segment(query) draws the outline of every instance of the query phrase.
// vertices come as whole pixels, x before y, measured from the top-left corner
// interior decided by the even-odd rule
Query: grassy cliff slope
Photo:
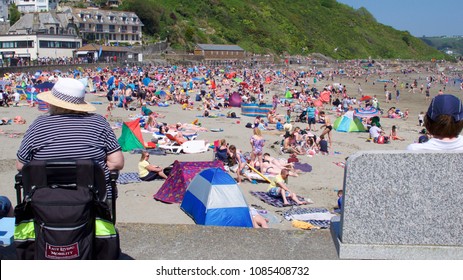
[[[332,0],[268,0],[264,1],[254,0],[125,0],[120,9],[135,11],[145,25],[144,30],[147,34],[163,39],[167,37],[174,48],[183,49],[191,51],[196,43],[236,44],[252,53],[297,54],[306,54],[316,52],[339,59],[362,58],[389,58],[412,59],[443,59],[448,57],[407,32],[399,31],[379,23],[365,8],[356,9]]]

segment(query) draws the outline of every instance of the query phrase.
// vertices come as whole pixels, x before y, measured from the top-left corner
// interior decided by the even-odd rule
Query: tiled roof
[[[203,50],[208,51],[244,51],[244,49],[243,49],[237,45],[228,45],[210,44],[197,44],[197,47]]]
[[[62,26],[62,22],[50,12],[44,12],[40,13],[27,13],[22,16],[14,25],[10,27],[9,32],[15,32],[19,30],[23,30],[30,29],[33,31],[43,30],[49,28],[45,25],[54,25],[58,24],[58,25]]]
[[[134,53],[134,51],[126,47],[110,46],[100,45],[92,43],[93,44],[88,44],[78,49],[77,51],[99,51],[101,46],[102,50],[102,51],[121,52],[130,52]]]
[[[106,24],[123,25],[129,25],[144,26],[137,16],[134,12],[122,11],[107,10],[93,9],[69,8],[73,15],[75,19],[78,23]],[[121,18],[126,17],[126,22]],[[133,18],[137,19],[134,23]],[[83,18],[80,16],[83,15]],[[110,18],[113,17],[113,20]]]

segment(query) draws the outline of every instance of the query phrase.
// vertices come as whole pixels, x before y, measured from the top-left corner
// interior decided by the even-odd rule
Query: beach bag
[[[383,136],[379,136],[377,139],[377,144],[385,144],[385,137]]]
[[[171,172],[171,171],[173,168],[173,164],[163,169],[163,173],[167,176],[169,176]]]
[[[290,163],[299,162],[299,161],[296,155],[294,154],[293,154],[288,158],[287,162]]]

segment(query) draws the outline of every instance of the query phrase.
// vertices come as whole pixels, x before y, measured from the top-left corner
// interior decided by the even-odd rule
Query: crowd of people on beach
[[[166,116],[153,111],[156,106],[176,106],[176,110],[199,110],[205,118],[226,111],[231,105],[231,96],[238,94],[242,103],[271,103],[273,107],[266,116],[258,116],[250,126],[254,132],[249,141],[249,147],[238,147],[223,138],[216,148],[216,157],[235,171],[237,183],[241,183],[243,179],[254,180],[248,176],[249,172],[258,172],[272,177],[267,192],[274,196],[280,196],[287,205],[287,197],[302,205],[307,202],[298,200],[297,195],[287,187],[288,176],[299,176],[291,160],[302,156],[331,155],[334,143],[332,131],[335,127],[334,119],[357,109],[374,108],[377,114],[361,118],[372,142],[383,144],[389,141],[404,141],[395,125],[391,127],[390,133],[386,133],[379,122],[381,115],[393,119],[409,119],[409,109],[402,110],[396,108],[400,102],[400,93],[407,90],[411,94],[421,94],[430,101],[430,90],[440,89],[437,98],[456,103],[443,93],[447,87],[454,86],[463,91],[462,74],[450,77],[441,72],[429,72],[424,77],[408,84],[403,76],[393,76],[378,68],[365,69],[358,63],[346,63],[341,72],[337,69],[322,70],[315,67],[300,72],[289,68],[279,69],[238,68],[230,65],[224,68],[199,65],[191,67],[172,66],[162,67],[151,65],[143,67],[135,66],[131,67],[72,69],[66,72],[9,73],[0,78],[0,105],[5,106],[17,106],[25,104],[32,107],[37,105],[38,100],[34,98],[34,93],[48,91],[62,79],[80,80],[91,93],[106,97],[108,103],[105,118],[110,121],[114,110],[126,110],[139,111],[144,120],[143,127],[147,131],[164,135],[172,132],[180,143],[188,141],[188,135],[207,130],[196,123],[183,123],[167,124],[160,120]],[[138,166],[140,178],[145,181],[168,178],[164,167],[149,163],[149,153],[143,152]],[[430,121],[437,118],[432,113],[437,110],[437,115],[448,112],[433,108],[430,113],[420,113],[418,117],[420,126],[424,125],[435,138],[431,143],[438,142],[442,139],[461,138],[454,134],[460,128],[453,128],[450,134],[440,134]],[[380,106],[380,99],[375,95],[367,97],[359,81],[369,82],[384,83],[384,104],[396,102],[387,111]],[[274,159],[265,149],[270,146],[262,133],[265,129],[281,132],[281,140],[271,144],[280,154],[289,156],[288,160]],[[35,157],[28,148],[27,143],[23,141],[19,162],[23,164]],[[123,163],[118,152],[114,163],[101,163],[106,167],[115,166],[122,169]],[[343,79],[359,85],[356,91],[342,83]],[[121,151],[112,136],[104,141],[112,140],[113,152]],[[451,116],[460,121],[462,112],[452,112]],[[46,83],[52,83],[49,87],[40,87]],[[419,149],[415,144],[409,149]],[[406,71],[401,74],[405,76],[410,72]],[[377,75],[379,79],[371,81]]]

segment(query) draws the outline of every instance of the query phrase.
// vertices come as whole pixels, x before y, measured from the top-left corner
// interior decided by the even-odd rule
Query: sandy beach
[[[349,95],[359,98],[358,83],[360,83],[364,95],[377,96],[385,115],[388,108],[394,106],[402,111],[409,108],[409,116],[408,120],[381,118],[382,127],[388,134],[394,124],[398,127],[398,133],[406,141],[393,141],[389,144],[381,145],[366,141],[369,137],[368,133],[348,133],[332,131],[333,144],[329,155],[299,156],[299,161],[312,165],[312,171],[289,179],[289,187],[298,194],[315,202],[305,207],[320,207],[332,210],[337,200],[337,193],[343,186],[344,169],[334,163],[345,162],[346,158],[360,150],[403,150],[409,144],[417,141],[421,129],[418,125],[418,114],[422,111],[426,111],[429,103],[419,89],[412,93],[401,87],[400,102],[395,104],[395,93],[391,103],[385,103],[383,87],[384,83],[375,81],[380,77],[372,74],[366,84],[364,78],[359,78],[355,81],[344,76],[337,76],[333,81],[321,80],[314,85],[320,89],[331,83],[341,83],[346,85]],[[119,185],[119,197],[117,201],[117,211],[118,221],[128,223],[185,224],[194,224],[193,220],[180,209],[179,204],[167,204],[154,200],[153,196],[165,181],[157,180],[152,182]],[[216,140],[224,138],[231,144],[235,145],[244,152],[251,151],[249,140],[253,131],[245,127],[246,123],[253,122],[254,118],[242,116],[240,108],[231,108],[220,111],[212,111],[211,114],[225,114],[229,111],[236,112],[240,119],[232,119],[224,117],[210,118],[197,117],[203,113],[197,110],[181,110],[180,105],[174,104],[167,107],[150,106],[150,109],[167,117],[157,120],[171,124],[179,122],[190,123],[197,118],[203,127],[208,128],[209,132],[200,132],[198,139],[206,139],[211,143]],[[33,120],[42,113],[36,107],[20,106],[18,107],[0,108],[0,118],[13,118],[20,115],[28,122],[24,125],[16,124],[0,126],[1,151],[0,156],[0,194],[8,196],[16,206],[16,198],[14,183],[16,154],[23,134]],[[284,220],[280,213],[289,208],[277,208],[266,204],[250,194],[250,191],[266,191],[267,183],[261,182],[254,184],[244,180],[240,185],[249,205],[258,205],[276,217],[279,222],[271,223],[269,228],[280,229],[294,229],[289,221]],[[176,161],[208,161],[213,159],[213,152],[211,148],[207,152],[198,154],[169,154],[165,156],[151,156],[149,162],[166,167]],[[282,133],[275,130],[262,132],[266,142],[264,150],[277,158],[289,158],[286,154],[280,156],[278,146],[270,147],[277,141],[281,141]],[[426,84],[426,73],[404,74],[398,72],[386,74],[383,78],[399,78],[400,82],[410,83],[417,79],[419,84]],[[117,107],[113,112],[113,116],[109,121],[112,125],[119,120],[126,121],[140,113],[139,109],[135,111],[128,111]],[[138,172],[137,165],[140,158],[139,154],[124,153],[125,159],[125,166],[122,172]],[[99,114],[106,115],[107,98],[92,94],[87,94],[86,101],[101,101],[102,105],[95,105]],[[267,89],[271,92],[264,97],[270,104],[272,95],[277,94],[282,98],[284,94],[284,87],[273,85]],[[447,85],[445,92],[461,97],[462,91],[452,83]],[[326,106],[326,112],[333,122],[336,118],[336,112],[331,110],[331,106]],[[443,85],[435,84],[431,89],[431,97],[436,95]],[[293,123],[293,126],[307,127],[307,123]],[[151,134],[143,133],[144,139],[149,142]],[[278,113],[285,114],[285,107],[279,106]],[[121,128],[113,130],[118,138],[121,134]],[[210,132],[215,128],[222,128],[222,132]],[[365,166],[365,176],[369,174],[368,166]],[[318,130],[315,134],[319,135],[322,131]],[[297,116],[293,113],[293,119]]]

